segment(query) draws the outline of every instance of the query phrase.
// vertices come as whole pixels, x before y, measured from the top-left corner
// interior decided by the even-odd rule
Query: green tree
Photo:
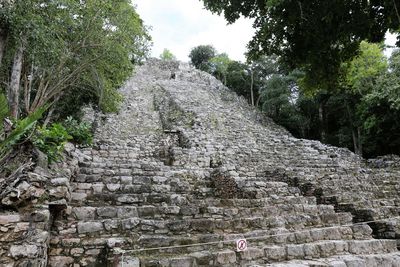
[[[191,59],[191,63],[195,66],[195,68],[205,71],[210,72],[210,63],[209,63],[212,58],[216,56],[217,53],[215,48],[211,45],[199,45],[199,46],[192,48],[190,52],[189,57]]]
[[[365,1],[351,0],[326,0],[322,1],[312,0],[273,0],[259,1],[231,0],[203,0],[206,8],[218,14],[223,13],[228,22],[232,23],[242,16],[255,19],[254,25],[256,33],[249,45],[249,54],[252,58],[262,55],[279,55],[284,62],[292,69],[297,68],[302,69],[306,75],[303,80],[304,88],[310,91],[325,90],[335,90],[340,73],[341,63],[351,60],[357,54],[360,42],[364,40],[379,42],[383,40],[385,33],[389,30],[397,32],[400,28],[400,20],[399,15],[400,5],[398,1],[384,0]]]
[[[226,86],[227,80],[228,67],[231,62],[231,60],[227,54],[226,53],[222,53],[210,59],[209,62],[211,66],[211,73],[216,77],[223,82],[224,86],[225,84]]]
[[[160,55],[160,59],[165,61],[176,60],[176,58],[170,50],[166,49],[164,49],[162,54]]]
[[[7,22],[7,42],[1,67],[0,80],[7,84],[8,100],[12,117],[17,118],[21,110],[26,114],[30,114],[41,107],[49,103],[52,107],[48,113],[48,117],[57,112],[54,107],[56,102],[59,106],[70,107],[62,103],[76,102],[78,106],[87,101],[96,102],[104,112],[115,111],[121,98],[116,90],[132,72],[132,62],[143,56],[147,48],[146,43],[150,39],[141,20],[130,2],[126,0],[113,1],[109,0],[95,1],[60,0],[56,1],[32,0],[26,1],[16,0],[0,13],[0,20]],[[71,111],[71,109],[57,110],[62,113]],[[21,95],[22,99],[17,98]]]

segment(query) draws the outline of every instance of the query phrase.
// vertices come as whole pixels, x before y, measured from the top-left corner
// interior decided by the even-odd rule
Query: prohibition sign
[[[238,252],[247,250],[247,243],[246,239],[240,239],[236,241],[236,245],[237,249]]]

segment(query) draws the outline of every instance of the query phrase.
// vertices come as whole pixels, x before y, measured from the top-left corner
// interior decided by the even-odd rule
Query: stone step
[[[151,235],[146,234],[142,235],[138,235],[116,236],[112,235],[99,237],[100,236],[85,236],[84,238],[76,237],[59,238],[58,243],[51,244],[53,248],[67,248],[68,252],[71,248],[82,248],[87,249],[96,248],[100,250],[105,247],[112,249],[116,247],[126,250],[134,249],[152,249],[149,251],[139,251],[136,255],[150,255],[155,253],[172,254],[188,254],[195,251],[229,249],[235,249],[235,240],[245,238],[248,240],[248,246],[254,248],[267,247],[273,250],[286,250],[285,247],[295,244],[302,246],[309,243],[312,244],[325,241],[330,242],[333,240],[370,240],[368,227],[357,227],[340,226],[336,227],[306,229],[300,232],[291,232],[284,228],[280,228],[265,230],[252,231],[240,234],[201,234],[161,235],[157,234]],[[160,248],[171,246],[173,248]]]
[[[156,258],[150,254],[149,256],[133,255],[130,258],[136,258],[140,262],[140,266],[186,266],[190,267],[199,266],[281,266],[276,263],[271,265],[265,265],[265,263],[272,262],[277,262],[298,259],[304,260],[306,258],[311,262],[315,262],[313,259],[332,257],[345,259],[349,257],[353,258],[362,257],[372,257],[369,255],[389,255],[390,262],[392,263],[394,259],[398,259],[398,253],[393,240],[327,240],[310,243],[295,245],[272,246],[256,247],[249,247],[246,251],[240,252],[236,252],[232,249],[226,249],[218,251],[196,252],[180,256],[164,255],[159,252]],[[298,266],[296,265],[282,265],[285,266]],[[363,266],[361,265],[350,265],[353,266]],[[391,265],[382,265],[385,266],[393,266]]]
[[[384,253],[364,255],[345,255],[337,256],[326,258],[320,258],[312,260],[293,260],[279,263],[263,264],[258,264],[244,265],[250,267],[304,267],[348,267],[346,266],[355,267],[364,267],[381,266],[400,267],[400,252],[394,252],[392,253]]]
[[[252,207],[217,207],[208,205],[204,203],[204,205],[193,205],[185,204],[181,206],[177,205],[163,205],[159,206],[151,205],[134,207],[132,206],[98,206],[72,207],[72,214],[76,220],[83,221],[114,218],[125,218],[135,216],[145,219],[164,218],[177,218],[177,216],[188,216],[188,210],[196,209],[198,211],[192,215],[197,218],[225,218],[223,219],[250,217],[253,216],[269,218],[270,217],[288,215],[308,214],[317,215],[326,214],[326,215],[335,213],[333,206],[327,205],[315,205],[293,204],[276,204],[272,206]]]
[[[66,233],[73,235],[87,234],[85,235],[118,234],[128,233],[132,231],[143,234],[177,234],[192,233],[190,234],[215,233],[219,234],[226,233],[242,233],[243,231],[268,229],[273,228],[285,228],[294,231],[298,231],[312,227],[345,225],[350,223],[351,217],[347,214],[302,214],[275,216],[267,217],[229,218],[191,218],[199,212],[197,207],[191,207],[186,210],[180,209],[183,214],[182,219],[144,219],[136,217],[105,219],[96,220],[76,221],[72,217],[69,222],[59,225],[58,229],[61,234]],[[131,213],[136,216],[134,209],[127,209],[126,213]],[[84,208],[81,212],[85,212]]]

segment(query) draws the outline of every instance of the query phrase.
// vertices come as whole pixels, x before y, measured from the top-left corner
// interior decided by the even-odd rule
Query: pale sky
[[[213,45],[219,53],[226,52],[231,59],[245,61],[245,55],[247,43],[251,40],[254,33],[251,20],[242,18],[232,25],[228,25],[223,16],[214,15],[203,7],[203,2],[199,0],[132,0],[133,4],[137,6],[137,11],[147,26],[152,26],[150,33],[153,40],[152,57],[159,57],[165,47],[168,49],[181,61],[189,61],[188,55],[193,47],[200,45]],[[394,45],[396,40],[395,35],[388,34],[386,44],[389,45]],[[387,49],[384,55],[390,56],[392,49]]]
[[[219,53],[226,52],[232,59],[245,61],[245,54],[247,44],[251,39],[254,33],[251,21],[243,18],[239,20],[234,24],[228,26],[223,16],[213,15],[210,11],[203,9],[203,3],[199,0],[131,0],[137,7],[138,13],[147,25],[152,27],[151,34],[154,44],[151,55],[158,58],[165,48],[169,49],[180,61],[189,61],[188,55],[193,47],[200,45],[213,45]]]

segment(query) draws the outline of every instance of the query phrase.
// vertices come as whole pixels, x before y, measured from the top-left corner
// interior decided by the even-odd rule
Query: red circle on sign
[[[246,241],[244,240],[240,240],[238,243],[238,247],[241,251],[242,250],[246,249],[247,245]]]

